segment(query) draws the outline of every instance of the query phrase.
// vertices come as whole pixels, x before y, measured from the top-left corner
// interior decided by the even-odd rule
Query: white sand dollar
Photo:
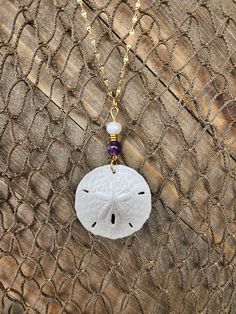
[[[100,167],[96,168],[90,172],[82,179],[77,188],[76,192],[75,207],[78,219],[86,229],[96,235],[99,235],[107,238],[114,239],[125,237],[132,234],[141,228],[150,215],[151,207],[151,195],[149,187],[144,178],[135,170],[126,166],[120,165],[114,166],[116,173],[112,173],[110,165]]]

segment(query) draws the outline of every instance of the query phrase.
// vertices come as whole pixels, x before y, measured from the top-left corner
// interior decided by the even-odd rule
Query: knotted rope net
[[[151,188],[153,205],[151,216],[142,229],[132,236],[115,241],[90,235],[81,225],[75,216],[74,201],[76,186],[85,174],[94,168],[108,163],[106,124],[109,119],[110,100],[104,82],[99,75],[99,66],[78,2],[74,0],[29,0],[11,1],[3,0],[0,4],[0,174],[0,313],[187,313],[236,313],[235,262],[236,210],[235,206],[236,182],[235,162],[236,158],[235,131],[236,109],[236,5],[235,0],[141,0],[140,14],[136,23],[124,82],[119,101],[119,121],[123,124],[122,139],[123,151],[119,161],[137,170],[145,177]],[[117,84],[133,15],[135,2],[131,0],[83,0],[92,35],[96,40],[96,49],[106,77],[115,91]]]

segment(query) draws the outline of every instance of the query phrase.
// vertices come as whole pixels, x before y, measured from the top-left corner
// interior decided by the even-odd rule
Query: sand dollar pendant
[[[112,239],[122,238],[130,235],[139,230],[149,217],[151,210],[151,193],[148,185],[144,178],[135,170],[129,167],[122,165],[115,165],[111,164],[96,168],[88,173],[81,181],[78,186],[76,191],[75,206],[77,217],[85,228],[93,234]],[[107,128],[111,141],[108,147],[108,151],[112,158],[112,160],[116,160],[117,156],[121,151],[121,144],[118,142],[117,137],[121,130],[121,125],[114,121],[107,124]]]
[[[150,215],[151,207],[151,195],[149,187],[144,178],[135,170],[127,166],[119,165],[114,165],[115,173],[112,172],[110,165],[100,167],[96,168],[90,172],[85,176],[77,187],[75,204],[77,215],[81,223],[86,229],[94,234],[113,239],[125,237],[130,235],[141,228]]]

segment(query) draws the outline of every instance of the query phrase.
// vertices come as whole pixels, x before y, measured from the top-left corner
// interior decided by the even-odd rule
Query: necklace
[[[121,91],[126,69],[126,65],[129,60],[130,43],[126,44],[126,50],[123,59],[123,63],[115,93],[113,93],[104,74],[104,67],[100,62],[100,55],[97,50],[96,40],[91,35],[91,27],[88,22],[87,14],[84,8],[83,0],[77,0],[80,6],[82,16],[84,19],[87,31],[93,47],[95,51],[95,57],[99,65],[99,74],[106,86],[112,102],[110,110],[111,121],[106,126],[110,141],[108,147],[108,152],[110,156],[110,165],[98,167],[86,174],[77,187],[75,199],[75,206],[77,217],[85,228],[93,234],[112,239],[122,238],[130,235],[139,230],[149,217],[151,209],[151,193],[148,185],[144,178],[135,170],[129,167],[117,164],[119,155],[122,148],[118,138],[122,130],[122,126],[117,120],[117,116],[119,112],[118,101]],[[140,0],[136,0],[134,14],[132,18],[132,25],[127,38],[131,38],[134,34],[134,28],[138,18],[138,14],[140,6]]]

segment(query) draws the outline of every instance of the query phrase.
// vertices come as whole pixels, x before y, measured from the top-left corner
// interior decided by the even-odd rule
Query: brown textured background
[[[108,111],[110,103],[105,86],[98,76],[98,68],[77,0],[23,0],[17,1],[0,0],[0,269],[0,313],[122,313],[126,314],[199,313],[236,313],[236,274],[235,270],[236,238],[236,137],[236,0],[141,0],[140,17],[136,25],[125,82],[121,97],[119,118],[123,125],[122,139],[123,151],[120,162],[136,169],[147,179],[153,194],[153,207],[150,219],[140,231],[131,237],[115,241],[93,236],[84,229],[75,217],[74,206],[75,189],[81,178],[90,170],[108,162],[106,150],[107,135],[104,127],[109,117]],[[133,12],[134,1],[108,0],[84,0],[85,6],[105,69],[106,74],[115,90]]]

